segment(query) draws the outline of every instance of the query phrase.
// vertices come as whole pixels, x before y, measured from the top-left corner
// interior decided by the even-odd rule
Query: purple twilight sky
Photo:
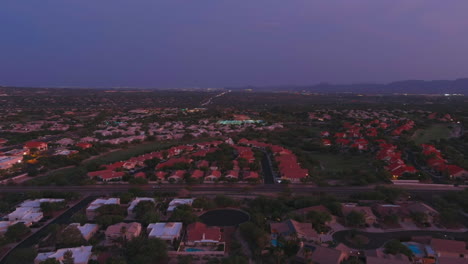
[[[34,86],[157,87],[215,87],[253,85],[312,84],[320,82],[342,83],[361,82],[385,82],[409,79],[453,79],[468,76],[468,0],[201,0],[0,0],[0,85]]]

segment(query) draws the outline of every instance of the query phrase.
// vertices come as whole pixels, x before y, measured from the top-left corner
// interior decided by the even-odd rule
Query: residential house
[[[179,240],[181,237],[183,224],[180,222],[161,222],[157,223],[152,223],[148,225],[147,229],[148,237],[151,238],[158,238],[167,242],[171,243],[175,240]]]
[[[305,243],[300,249],[296,255],[295,260],[298,263],[302,263],[306,264],[306,263],[329,264],[339,264],[348,257],[347,253],[337,249],[320,246],[312,243]]]
[[[259,174],[257,172],[249,171],[244,171],[243,176],[243,180],[254,180],[259,179]]]
[[[193,198],[189,198],[183,199],[179,198],[175,198],[169,203],[168,207],[167,212],[171,212],[175,210],[178,206],[184,205],[188,205],[191,206],[194,200]]]
[[[399,220],[405,221],[410,219],[404,209],[400,205],[388,204],[376,204],[372,206],[372,208],[381,219],[384,219],[388,217],[394,216],[398,216]]]
[[[50,258],[54,259],[60,262],[61,264],[64,259],[64,256],[66,252],[70,251],[75,264],[87,264],[92,254],[92,246],[80,246],[82,247],[70,248],[65,248],[59,249],[55,252],[51,252],[39,253],[35,259],[34,260],[34,264],[39,264],[44,261]]]
[[[193,161],[192,159],[188,159],[184,157],[179,157],[181,158],[171,158],[164,162],[159,163],[156,167],[156,169],[161,169],[167,167],[171,167],[177,164],[189,164]]]
[[[209,162],[206,160],[201,160],[196,163],[197,168],[209,168]]]
[[[357,204],[353,203],[345,203],[347,204],[342,204],[342,212],[345,217],[350,213],[354,211],[357,212],[361,213],[364,215],[365,223],[370,226],[376,223],[377,219],[375,215],[373,213],[371,208],[367,206],[358,206]]]
[[[168,178],[168,180],[176,182],[181,181],[184,179],[184,176],[186,172],[185,170],[177,170],[173,172]]]
[[[49,145],[45,142],[33,141],[29,142],[27,142],[24,146],[24,148],[30,151],[30,150],[35,149],[39,151],[43,151],[47,150],[48,146]]]
[[[81,142],[76,144],[75,145],[75,146],[80,148],[83,149],[88,149],[92,147],[93,145],[91,143]]]
[[[141,178],[146,179],[146,174],[143,172],[141,171],[136,173],[132,176],[135,178]]]
[[[98,214],[97,211],[101,206],[108,205],[117,204],[115,205],[120,205],[120,198],[110,198],[106,199],[102,198],[100,198],[95,200],[87,207],[86,211],[86,215],[89,220],[93,220],[97,215]]]
[[[23,158],[23,156],[0,156],[0,169],[4,169],[3,170],[11,168],[14,164],[18,164],[22,162]]]
[[[195,222],[187,226],[187,235],[186,244],[190,246],[217,244],[222,242],[222,235],[221,228],[217,227],[209,227],[205,224],[200,222]]]
[[[157,171],[156,170],[155,175],[158,180],[165,180],[165,176],[166,177],[168,173],[163,171]]]
[[[217,170],[212,170],[206,175],[205,180],[209,181],[213,181],[218,180],[221,176],[221,172]]]
[[[61,139],[57,141],[56,140],[56,144],[58,144],[62,146],[70,146],[74,144],[75,142],[75,141],[69,138],[65,138]]]
[[[399,205],[406,210],[408,217],[410,217],[411,213],[423,213],[427,218],[427,222],[432,224],[438,221],[439,213],[439,212],[430,206],[422,202],[403,202],[397,204]]]
[[[131,222],[133,223],[120,223],[112,225],[107,228],[105,232],[106,242],[106,244],[112,244],[119,241],[121,239],[128,241],[129,241],[137,237],[141,234],[142,228],[141,224],[136,222]]]
[[[335,222],[336,220],[334,216],[331,213],[325,206],[321,205],[316,205],[318,206],[314,206],[298,209],[291,212],[296,215],[305,217],[311,212],[317,212],[329,214],[331,217],[332,215],[332,219],[329,223],[325,223],[325,224],[329,224]]]
[[[155,204],[155,202],[154,198],[146,197],[136,197],[130,204],[128,208],[127,207],[127,212],[129,217],[135,217],[134,209],[140,202],[145,201],[149,201]]]
[[[0,235],[4,235],[7,231],[9,227],[18,223],[20,222],[18,221],[0,221]]]
[[[91,178],[96,178],[98,179],[106,182],[111,181],[121,180],[122,178],[125,174],[125,172],[120,172],[108,169],[104,170],[102,170],[90,172],[87,173],[87,176]]]
[[[201,179],[203,178],[205,173],[201,170],[197,170],[199,169],[195,170],[194,170],[191,175],[191,178],[196,179]]]
[[[323,146],[327,146],[327,147],[332,145],[332,144],[331,140],[327,139],[322,139],[322,144]]]
[[[95,234],[96,234],[99,229],[99,227],[97,224],[93,224],[87,223],[83,225],[81,225],[78,223],[72,223],[66,228],[72,227],[76,227],[80,232],[85,240],[87,241]]]
[[[53,203],[64,202],[64,199],[55,199],[41,198],[43,199],[27,200],[22,203],[16,208],[14,212],[10,213],[7,217],[9,221],[15,221],[22,222],[28,225],[32,223],[39,222],[43,218],[43,214],[41,211],[41,203]]]
[[[365,251],[366,261],[367,264],[409,264],[413,263],[409,261],[408,257],[402,254],[395,254],[397,255],[388,254],[384,253],[384,250],[380,249],[376,249],[378,250],[369,250]]]
[[[435,252],[438,259],[452,259],[453,262],[445,262],[448,263],[452,263],[458,259],[468,259],[468,254],[467,243],[464,241],[457,241],[453,240],[441,239],[431,238],[430,245]]]
[[[294,235],[303,240],[310,241],[314,241],[319,240],[317,232],[313,228],[311,223],[301,223],[291,219],[289,219],[279,223],[270,223],[270,230],[273,238],[276,238],[278,236],[289,238]]]
[[[238,179],[239,177],[239,171],[235,170],[231,170],[227,172],[225,176],[226,178],[231,179]]]
[[[467,178],[468,176],[468,171],[458,166],[454,165],[448,165],[447,164],[446,169],[450,178]]]

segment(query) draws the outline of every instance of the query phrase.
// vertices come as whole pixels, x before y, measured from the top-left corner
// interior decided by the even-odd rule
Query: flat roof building
[[[182,232],[182,228],[183,224],[180,222],[160,222],[158,223],[153,223],[148,225],[147,229],[149,238],[159,238],[159,239],[171,242],[175,239],[178,240],[180,237]]]
[[[187,205],[191,206],[194,200],[193,198],[189,198],[185,199],[175,198],[169,204],[167,211],[170,212],[174,211],[174,209],[181,205]]]
[[[143,201],[149,201],[153,203],[155,203],[155,202],[154,198],[144,197],[136,197],[130,204],[130,205],[127,209],[128,215],[130,216],[134,216],[134,215],[133,211],[138,204]]]
[[[51,252],[39,253],[35,259],[33,264],[38,264],[45,260],[49,258],[52,258],[57,260],[60,262],[62,262],[64,258],[65,253],[68,251],[72,252],[72,256],[74,259],[74,263],[77,264],[87,264],[92,254],[92,246],[80,246],[82,247],[71,248],[67,248],[59,249],[55,252]]]
[[[120,205],[120,198],[110,198],[106,199],[102,198],[100,198],[95,200],[87,207],[86,211],[86,215],[89,220],[91,220],[95,218],[97,209],[104,205],[111,205],[113,204]]]

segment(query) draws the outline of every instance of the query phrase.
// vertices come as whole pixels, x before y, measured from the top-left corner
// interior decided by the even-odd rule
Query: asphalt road
[[[41,191],[65,191],[99,195],[111,194],[117,192],[121,192],[128,191],[129,188],[136,187],[146,191],[177,192],[183,189],[189,189],[191,193],[216,194],[272,194],[279,193],[285,190],[289,190],[294,194],[307,194],[316,195],[322,193],[332,194],[338,196],[348,196],[355,193],[374,190],[374,186],[326,187],[318,187],[311,185],[297,185],[293,184],[287,185],[280,184],[268,185],[261,184],[257,185],[241,184],[203,184],[190,186],[183,184],[151,185],[153,184],[143,185],[117,184],[104,184],[100,185],[70,186],[0,186],[0,192],[18,192]],[[449,186],[445,187],[433,186],[435,187],[426,186],[422,187],[414,186],[401,186],[400,188],[404,189],[408,192],[415,195],[432,195],[449,191],[460,191],[464,188]],[[385,185],[394,187],[393,185]]]

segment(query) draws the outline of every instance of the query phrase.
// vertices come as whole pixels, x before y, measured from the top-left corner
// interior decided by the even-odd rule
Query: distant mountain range
[[[374,84],[370,83],[354,84],[337,84],[321,83],[316,85],[306,86],[268,86],[256,87],[252,86],[246,87],[228,88],[234,90],[240,90],[251,89],[254,91],[261,91],[265,92],[272,91],[300,91],[316,93],[342,93],[377,94],[393,94],[397,93],[418,94],[461,94],[468,95],[468,78],[463,79],[449,80],[435,80],[431,81],[417,80],[410,80],[394,82],[386,84]]]

